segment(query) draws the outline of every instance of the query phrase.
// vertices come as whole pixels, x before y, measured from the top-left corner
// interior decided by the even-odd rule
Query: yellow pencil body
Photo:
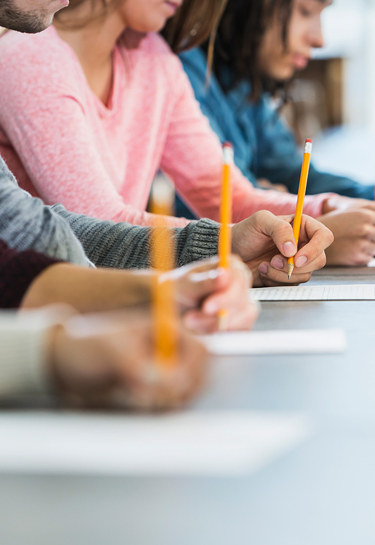
[[[151,200],[151,212],[160,216],[155,219],[155,229],[152,236],[151,250],[152,254],[152,265],[160,274],[156,275],[154,282],[153,297],[153,318],[154,328],[155,358],[158,366],[162,368],[172,368],[177,364],[178,348],[178,340],[176,332],[176,327],[178,316],[174,286],[172,282],[159,283],[159,277],[161,273],[171,270],[175,265],[175,254],[173,242],[171,235],[171,230],[164,226],[165,222],[161,216],[169,216],[173,214],[174,191],[172,185],[166,180],[162,178],[155,179]]]
[[[231,232],[230,225],[232,221],[232,202],[231,179],[231,173],[233,161],[233,147],[229,144],[224,144],[223,151],[223,168],[222,177],[221,200],[220,220],[221,224],[219,243],[219,266],[226,269],[230,267],[231,241]],[[226,330],[227,311],[223,308],[219,313],[219,330]]]
[[[299,237],[301,225],[304,202],[306,192],[308,176],[309,172],[312,148],[312,140],[307,139],[305,143],[304,153],[299,186],[297,202],[295,215],[293,225],[293,232],[296,243],[298,248]],[[288,258],[288,278],[290,278],[292,274],[294,267],[294,257]]]

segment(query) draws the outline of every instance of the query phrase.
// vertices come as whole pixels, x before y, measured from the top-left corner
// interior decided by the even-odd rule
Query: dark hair
[[[268,24],[277,17],[280,23],[282,43],[287,47],[287,35],[293,0],[229,0],[218,28],[213,57],[213,71],[225,91],[227,91],[241,81],[245,80],[251,81],[252,87],[251,99],[256,100],[264,90],[274,95],[281,89],[285,89],[285,84],[265,78],[260,72],[258,64],[258,54],[261,43]],[[204,44],[204,49],[208,52],[208,44]],[[229,68],[230,78],[226,77]]]
[[[227,0],[185,0],[175,16],[168,21],[162,33],[174,52],[178,53],[184,50],[195,47],[199,45],[211,36],[211,40],[215,35],[217,26],[226,4]],[[111,10],[115,9],[126,0],[70,0],[70,5],[66,8],[55,15],[55,21],[60,28],[65,28],[71,30],[79,30],[92,22],[106,16]],[[92,9],[92,13],[82,18],[78,18],[74,11],[84,3],[91,3]],[[95,7],[97,3],[101,3],[101,9],[95,13]]]

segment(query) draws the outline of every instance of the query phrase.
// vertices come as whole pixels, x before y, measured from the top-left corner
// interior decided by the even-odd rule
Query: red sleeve
[[[11,309],[18,308],[27,290],[35,278],[47,268],[53,264],[60,262],[31,250],[20,252],[10,248],[2,241],[0,241],[0,309]]]

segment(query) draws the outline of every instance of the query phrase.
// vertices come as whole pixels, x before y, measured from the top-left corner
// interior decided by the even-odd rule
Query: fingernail
[[[307,257],[305,256],[299,256],[295,261],[295,266],[297,267],[301,267],[306,264],[307,260]]]
[[[261,274],[266,275],[268,271],[268,269],[267,265],[263,264],[261,264],[258,269]]]
[[[294,243],[290,242],[287,242],[283,244],[283,252],[285,256],[291,257],[296,251],[296,247]]]
[[[189,329],[194,329],[197,323],[197,321],[194,316],[188,315],[184,317],[184,325]]]
[[[210,302],[210,301],[204,305],[204,312],[210,315],[212,315],[218,312],[219,309],[218,309],[216,304],[214,302]]]
[[[281,258],[279,257],[274,257],[271,262],[271,265],[277,269],[283,269],[284,264]]]

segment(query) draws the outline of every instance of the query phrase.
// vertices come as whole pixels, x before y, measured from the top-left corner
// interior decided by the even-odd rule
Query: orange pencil
[[[166,228],[162,216],[168,216],[173,215],[174,195],[174,189],[171,183],[164,176],[158,176],[154,182],[151,197],[151,212],[161,216],[155,220],[155,230],[152,236],[151,250],[152,254],[152,264],[157,272],[154,284],[153,295],[153,310],[155,353],[157,365],[162,368],[171,368],[177,364],[177,350],[178,340],[176,332],[176,326],[178,319],[176,299],[172,281],[159,283],[159,275],[175,267],[175,251],[170,229]]]
[[[225,269],[229,268],[230,264],[231,244],[231,231],[230,226],[232,219],[231,168],[232,170],[233,158],[234,154],[232,145],[226,142],[223,146],[223,166],[222,181],[221,204],[220,218],[221,226],[219,242],[219,266]],[[219,330],[226,330],[227,311],[223,308],[219,313]]]
[[[305,144],[303,160],[301,173],[299,185],[298,195],[295,215],[293,225],[293,232],[296,243],[298,248],[299,237],[303,210],[304,201],[306,190],[309,171],[312,149],[312,139],[306,139]],[[294,257],[288,258],[288,279],[290,279],[292,275],[294,267]]]

